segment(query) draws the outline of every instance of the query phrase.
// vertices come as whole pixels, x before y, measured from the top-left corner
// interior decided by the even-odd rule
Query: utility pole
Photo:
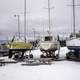
[[[17,17],[18,21],[17,19],[18,27],[18,35],[20,39],[20,15],[14,15],[14,17]]]

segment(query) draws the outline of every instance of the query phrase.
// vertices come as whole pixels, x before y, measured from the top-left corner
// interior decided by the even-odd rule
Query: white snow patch
[[[11,64],[0,67],[0,80],[80,80],[80,64],[78,62],[64,61],[56,61],[51,65],[47,65],[33,66],[25,66],[19,65],[22,63],[12,64]]]
[[[43,53],[39,50],[41,49],[36,49],[38,50],[32,50],[30,54],[33,54],[34,58],[40,58],[40,55]],[[29,52],[26,52],[27,55],[29,55]]]
[[[66,47],[60,47],[59,57],[60,59],[64,59],[66,57],[66,53],[70,52],[68,51],[70,50]],[[36,49],[38,50],[33,50],[32,49],[31,54],[33,54],[34,58],[40,58],[40,55],[43,53],[39,50],[41,49]],[[56,49],[55,54],[58,54],[58,50],[57,51]],[[29,55],[29,52],[26,52],[27,55]]]
[[[70,52],[68,51],[70,50],[66,47],[60,47],[59,57],[60,59],[64,59],[66,57],[66,53]],[[58,54],[58,50],[57,51],[56,49],[55,54]]]

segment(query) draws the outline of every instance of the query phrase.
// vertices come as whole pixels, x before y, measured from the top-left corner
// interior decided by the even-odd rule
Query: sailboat
[[[80,36],[77,36],[77,33],[75,31],[75,1],[73,0],[73,6],[72,4],[73,8],[73,26],[74,24],[73,28],[74,28],[73,34],[71,34],[70,38],[66,41],[66,45],[67,47],[70,51],[70,52],[66,54],[67,59],[77,59],[77,61],[80,57]],[[80,34],[79,32],[78,34]]]
[[[43,53],[44,54],[40,57],[51,57],[52,58],[56,57],[55,52],[58,48],[59,50],[59,42],[52,37],[54,36],[51,36],[50,26],[51,28],[50,23],[50,0],[48,0],[48,10],[49,24],[49,30],[47,31],[49,31],[47,36],[44,36],[43,41],[40,41],[40,49]],[[46,52],[46,56],[44,56],[45,54]]]
[[[32,44],[27,40],[26,39],[26,0],[25,0],[24,5],[25,3],[24,12],[24,37],[20,36],[20,28],[19,15],[17,15],[18,17],[18,37],[14,36],[12,40],[8,43],[6,45],[9,49],[9,58],[11,58],[14,54],[17,55],[17,59],[19,56],[19,54],[22,59],[24,56],[25,51],[31,50],[32,48]]]

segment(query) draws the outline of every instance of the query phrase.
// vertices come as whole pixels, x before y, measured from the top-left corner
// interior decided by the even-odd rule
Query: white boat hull
[[[56,41],[42,41],[44,42],[40,42],[40,49],[43,50],[47,51],[52,50],[53,51],[57,50],[57,49],[59,45],[60,44]]]
[[[80,51],[80,38],[75,38],[73,39],[72,39],[66,42],[66,44],[68,48],[68,49],[73,50]]]

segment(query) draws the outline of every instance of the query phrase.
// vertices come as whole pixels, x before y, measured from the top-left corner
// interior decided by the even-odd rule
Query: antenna
[[[72,5],[69,5],[73,7],[73,29],[74,27],[73,32],[74,36],[76,32],[75,30],[76,28],[75,25],[76,27],[75,16],[75,6],[80,6],[80,5],[75,5],[75,0],[72,0]]]

